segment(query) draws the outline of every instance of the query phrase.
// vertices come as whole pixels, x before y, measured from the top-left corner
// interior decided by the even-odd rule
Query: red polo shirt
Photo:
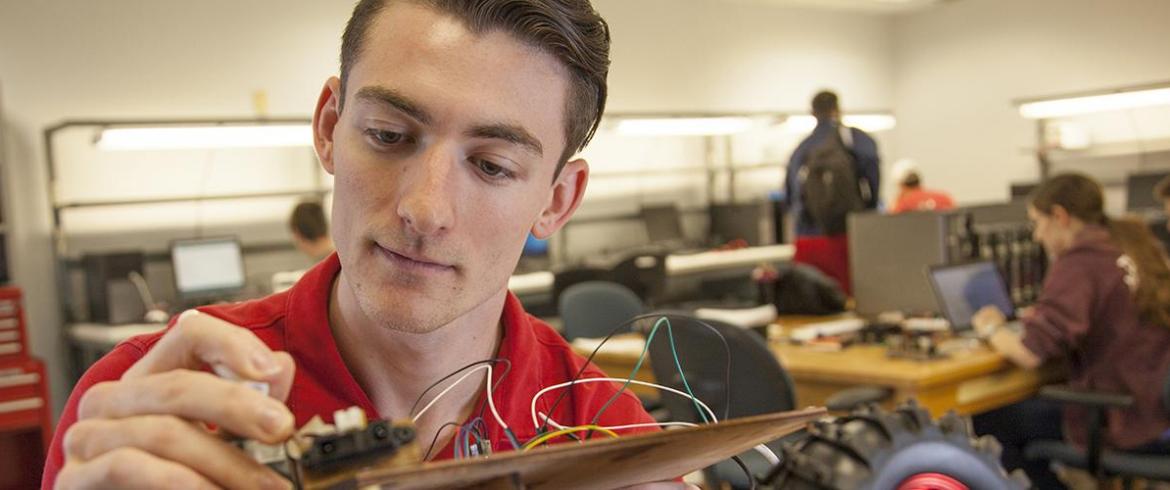
[[[287,403],[299,427],[316,414],[331,423],[333,411],[354,406],[360,406],[371,420],[383,418],[343,362],[331,333],[327,314],[332,284],[341,267],[335,254],[313,268],[290,290],[253,301],[205,307],[199,310],[250,330],[271,348],[289,352],[297,363],[294,380]],[[556,331],[540,320],[526,313],[516,297],[509,292],[502,314],[504,333],[498,356],[511,361],[511,372],[502,378],[504,365],[498,362],[493,377],[494,399],[501,416],[522,443],[536,436],[530,412],[532,398],[541,388],[571,380],[585,362]],[[62,442],[64,433],[76,421],[78,400],[89,387],[100,382],[118,379],[162,337],[162,333],[135,337],[123,342],[89,369],[78,382],[66,405],[53,439],[45,469],[42,488],[51,488],[64,461]],[[553,420],[566,425],[588,424],[597,411],[617,390],[620,385],[609,383],[585,383],[574,387],[552,414]],[[631,392],[625,390],[601,418],[600,425],[621,425],[654,422]],[[493,450],[510,450],[511,446],[495,419],[486,411],[484,417]],[[537,410],[547,414],[560,391],[552,391],[537,401]],[[449,442],[446,447],[432,452],[432,459],[452,458],[452,446]],[[589,365],[582,377],[601,377],[605,374],[594,365]],[[622,431],[629,433],[658,429],[651,428]],[[419,441],[425,452],[430,441]],[[477,408],[484,402],[482,389]]]

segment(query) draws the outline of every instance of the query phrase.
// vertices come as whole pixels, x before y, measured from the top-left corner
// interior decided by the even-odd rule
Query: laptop
[[[995,263],[991,261],[977,261],[967,263],[929,267],[928,274],[931,286],[942,314],[947,319],[955,333],[974,333],[971,321],[974,314],[983,307],[993,305],[1000,309],[1009,321],[1004,327],[1017,332],[1021,330],[1021,324],[1017,321],[1015,308],[1005,283]]]

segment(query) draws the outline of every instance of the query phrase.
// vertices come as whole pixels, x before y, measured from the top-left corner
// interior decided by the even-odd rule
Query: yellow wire
[[[580,425],[582,426],[569,427],[551,432],[543,435],[531,441],[524,446],[523,450],[525,451],[544,443],[554,438],[575,432],[590,430],[600,432],[613,438],[619,438],[618,434],[611,430],[597,425]]]

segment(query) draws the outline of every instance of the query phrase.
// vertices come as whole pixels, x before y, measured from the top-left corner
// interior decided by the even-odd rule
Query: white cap
[[[895,183],[902,184],[911,173],[918,173],[918,167],[915,161],[911,159],[905,158],[899,160],[894,163],[891,169],[891,177]]]

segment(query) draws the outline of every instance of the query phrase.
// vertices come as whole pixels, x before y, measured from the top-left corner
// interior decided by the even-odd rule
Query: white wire
[[[597,377],[599,378],[585,378],[550,386],[538,391],[534,396],[531,403],[531,413],[534,427],[540,425],[537,417],[536,402],[542,395],[549,391],[576,384],[607,381],[611,382],[624,383],[628,381],[632,384],[647,386],[674,393],[687,398],[692,398],[691,396],[681,391],[662,385],[636,380],[621,378]],[[713,411],[701,400],[693,398],[710,416],[713,423],[718,421]]]
[[[412,418],[412,423],[415,422],[439,400],[455,387],[476,372],[485,369],[488,371],[488,385],[490,391],[491,368],[491,364],[486,364],[477,366],[471,369],[442,391],[436,396],[415,415]],[[489,394],[489,401],[490,399],[490,392]]]
[[[494,392],[492,386],[492,372],[491,364],[488,364],[487,387],[487,391],[486,395],[489,407],[493,415],[503,430],[508,432],[509,426],[504,421],[497,410],[494,401]]]
[[[647,427],[666,427],[670,426],[697,427],[698,424],[687,422],[657,422],[655,423],[644,423],[602,427],[609,430],[618,430]],[[628,380],[634,383],[654,387],[675,393],[685,397],[695,399],[710,415],[713,423],[718,422],[712,410],[698,398],[674,389],[660,385],[634,380]],[[763,456],[770,464],[775,465],[780,463],[779,457],[767,446],[762,443],[752,448]],[[551,386],[540,391],[534,396],[532,404],[534,426],[539,425],[536,418],[535,401],[546,392],[571,383],[572,382]],[[567,427],[558,423],[547,414],[539,412],[549,424],[559,429],[563,429]],[[624,382],[628,379],[608,378],[587,378],[576,381],[578,383],[587,382],[591,380],[603,380]]]

